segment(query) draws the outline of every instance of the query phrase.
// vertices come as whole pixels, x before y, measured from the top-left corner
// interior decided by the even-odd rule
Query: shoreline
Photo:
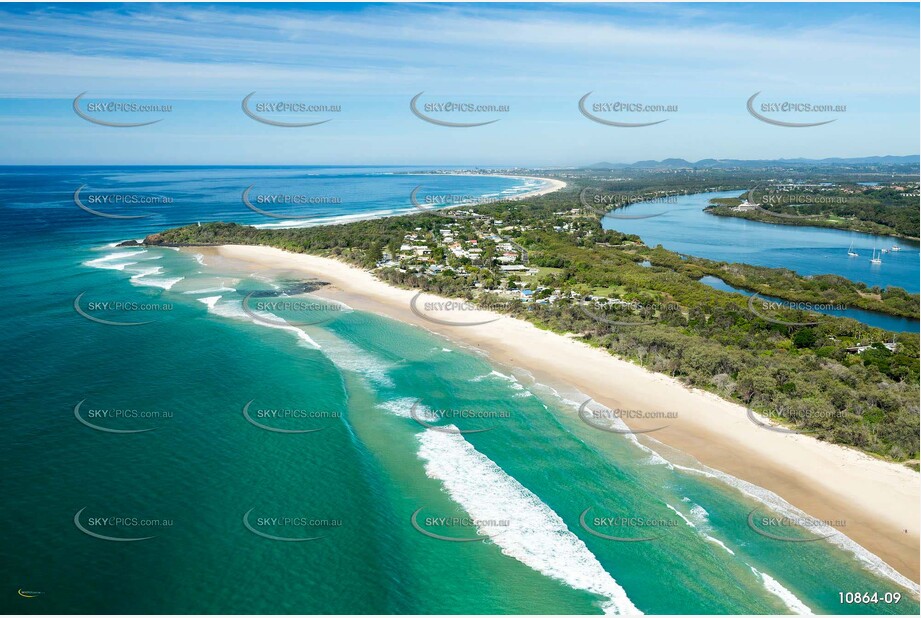
[[[424,174],[422,175],[443,176],[495,177],[502,178],[528,180],[538,180],[543,182],[550,183],[546,186],[529,192],[509,197],[507,200],[500,201],[513,201],[540,196],[557,191],[566,187],[567,183],[564,181],[544,177],[501,174],[479,174],[458,172],[456,173],[432,174]]]
[[[800,435],[778,433],[761,428],[748,419],[745,408],[708,392],[692,389],[663,374],[657,374],[574,339],[538,328],[527,322],[480,309],[467,312],[461,320],[456,312],[444,314],[446,318],[465,322],[489,322],[475,325],[451,326],[426,320],[409,308],[415,296],[418,306],[447,300],[431,294],[394,287],[375,278],[373,274],[337,260],[258,246],[227,245],[193,248],[210,259],[237,263],[247,269],[295,272],[329,283],[312,294],[345,303],[351,307],[420,327],[485,355],[494,363],[523,369],[543,384],[563,384],[576,389],[608,408],[680,411],[678,419],[671,419],[668,427],[652,434],[656,441],[691,456],[704,465],[779,495],[784,501],[821,521],[846,520],[845,535],[879,558],[904,577],[918,584],[919,506],[921,491],[918,474],[902,465],[877,459],[855,450]],[[631,419],[627,424],[634,430],[652,429],[661,423],[655,419]]]
[[[775,217],[776,221],[772,220],[755,218],[750,218],[723,212],[715,212],[713,209],[721,206],[716,204],[712,204],[704,209],[705,212],[713,216],[724,217],[747,220],[763,223],[785,225],[795,227],[814,227],[820,229],[831,229],[846,232],[850,232],[887,238],[894,238],[900,240],[921,243],[921,237],[914,237],[896,233],[886,233],[874,232],[830,225],[817,225],[816,222],[808,223],[793,223],[789,220],[785,221],[779,217]]]
[[[407,216],[425,212],[436,213],[441,210],[447,210],[479,205],[474,203],[471,204],[457,204],[424,210],[411,206],[407,210],[399,211],[390,211],[386,214],[373,215],[361,214],[350,215],[346,214],[313,220],[300,224],[298,219],[284,220],[273,223],[256,224],[252,226],[261,229],[292,229],[296,228],[340,225],[399,216]],[[522,176],[499,174],[482,174],[460,173],[430,174],[406,174],[409,175],[434,176],[486,176],[522,180],[537,180],[547,183],[544,187],[506,198],[497,201],[515,201],[537,197],[557,191],[566,187],[567,183],[563,181],[554,179],[534,176]]]

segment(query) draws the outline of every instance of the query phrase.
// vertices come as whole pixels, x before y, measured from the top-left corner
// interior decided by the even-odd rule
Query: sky
[[[919,4],[229,4],[170,3],[166,4],[0,4],[0,164],[321,165],[570,166],[669,158],[816,158],[919,153]],[[749,98],[759,91],[752,108],[765,119],[789,123],[834,122],[808,127],[781,126],[755,117],[746,109]],[[106,112],[108,103],[161,106],[160,111]],[[144,126],[112,127],[83,118],[74,111],[74,98],[83,93],[76,106],[89,118],[105,122],[158,122]],[[490,106],[486,111],[443,111],[442,102]],[[792,111],[783,103],[830,105],[828,111]],[[292,104],[298,111],[277,113],[268,103]],[[244,113],[242,101],[249,93],[248,109],[265,123]],[[312,124],[295,128],[270,122]]]

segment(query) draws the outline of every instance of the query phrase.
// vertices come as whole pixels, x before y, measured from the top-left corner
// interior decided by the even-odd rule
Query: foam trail
[[[704,538],[709,541],[719,546],[731,555],[735,556],[735,552],[718,539],[707,534],[703,534]]]
[[[386,411],[396,416],[407,418],[411,418],[411,410],[415,404],[416,410],[415,414],[419,418],[433,422],[437,421],[438,419],[429,408],[418,402],[418,399],[410,397],[404,397],[382,402],[375,407]]]
[[[101,257],[83,262],[84,266],[95,268],[115,270],[124,270],[127,266],[134,265],[136,262],[126,262],[123,260],[131,260],[142,254],[147,253],[146,249],[139,251],[135,251],[125,252],[123,251],[111,253]]]
[[[299,219],[285,220],[275,223],[263,223],[254,225],[253,227],[266,229],[277,228],[289,228],[310,227],[320,225],[333,225],[364,220],[371,220],[380,218],[395,214],[404,214],[418,212],[416,208],[407,208],[405,209],[389,209],[362,213],[322,217],[318,217],[310,219]]]
[[[753,567],[749,568],[761,579],[765,589],[782,600],[787,607],[795,614],[800,615],[811,615],[815,613],[790,591],[773,578],[765,573],[760,572]]]
[[[229,287],[221,286],[220,287],[206,288],[202,289],[190,290],[182,292],[185,295],[202,294],[206,293],[227,292],[233,292],[237,289]]]
[[[671,505],[666,503],[666,506],[680,517],[689,527],[697,529],[697,526],[693,522],[677,509]]]
[[[255,320],[242,308],[242,300],[235,300],[220,302],[222,295],[195,299],[208,306],[208,312],[225,318],[246,321],[261,326],[289,331],[295,334],[304,344],[313,349],[320,349],[320,345],[301,329],[288,324],[278,324]],[[281,319],[276,316],[263,312],[253,312],[262,313],[276,320]]]
[[[640,442],[636,434],[630,433],[623,433],[622,435],[636,447],[649,455],[649,463],[655,465],[662,465],[669,469],[673,469],[671,462],[664,458],[656,451]],[[581,401],[576,401],[569,398],[548,385],[547,388],[565,405],[577,411],[583,403],[588,397],[581,393],[576,392],[575,395]],[[604,420],[608,423],[610,428],[628,432],[629,428],[620,417],[610,416]],[[598,402],[594,402],[589,408],[602,407]]]
[[[485,521],[510,521],[510,526],[482,524],[478,532],[491,538],[504,554],[551,578],[561,581],[575,589],[587,591],[606,598],[602,605],[606,614],[641,614],[640,610],[633,604],[622,587],[609,575],[583,542],[568,529],[564,521],[535,495],[510,476],[458,434],[427,430],[418,435],[420,446],[419,455],[425,462],[426,475],[441,481],[449,494],[474,519]]]
[[[490,373],[478,376],[472,379],[471,382],[481,382],[488,379],[495,379],[507,383],[510,388],[517,391],[525,391],[525,387],[520,382],[514,375],[509,375],[503,374],[493,369]]]
[[[324,353],[337,368],[360,374],[378,386],[386,388],[393,388],[394,384],[387,371],[395,364],[378,357],[347,340],[336,337],[327,331],[323,331],[319,336]],[[407,414],[412,405],[406,407]],[[396,413],[393,409],[389,411]]]
[[[130,278],[131,283],[137,285],[151,287],[158,287],[167,290],[171,289],[175,284],[184,279],[184,277],[167,278],[161,277],[151,277],[153,275],[162,273],[162,267],[151,267],[142,269]]]
[[[917,597],[919,593],[919,586],[893,568],[877,556],[833,527],[822,523],[810,528],[810,532],[819,536],[832,535],[824,540],[854,555],[863,567],[911,591]],[[716,479],[765,505],[779,514],[797,520],[814,520],[808,514],[790,504],[778,495],[771,491],[717,470],[698,463],[699,468],[673,464],[676,469]]]
[[[195,299],[207,306],[209,310],[213,310],[218,300],[220,300],[222,296],[214,296],[212,297],[206,297]]]
[[[320,349],[320,345],[303,330],[289,324],[270,323],[272,321],[265,321],[253,320],[253,323],[261,326],[288,331],[293,333],[304,343],[309,347],[316,349]],[[274,320],[282,319],[272,314],[268,314],[272,316],[267,320],[276,319]],[[253,312],[258,314],[264,312]],[[241,302],[241,311],[242,309],[242,300]]]
[[[121,271],[128,267],[136,264],[136,262],[123,262],[105,261],[101,260],[94,260],[83,263],[86,266],[103,269],[116,270]]]

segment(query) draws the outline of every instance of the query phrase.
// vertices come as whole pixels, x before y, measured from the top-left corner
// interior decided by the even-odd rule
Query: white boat
[[[853,257],[857,257],[859,254],[854,250],[853,246],[853,242],[852,242],[847,252],[848,256]]]
[[[876,253],[876,251],[874,247],[873,253],[873,257],[871,257],[870,262],[873,264],[881,264],[882,262],[881,257],[879,257]]]
[[[891,247],[891,251],[896,252],[901,251],[901,249],[899,246],[895,245]]]
[[[889,249],[885,249],[885,248],[881,250],[882,254],[883,252],[884,254],[889,252]]]

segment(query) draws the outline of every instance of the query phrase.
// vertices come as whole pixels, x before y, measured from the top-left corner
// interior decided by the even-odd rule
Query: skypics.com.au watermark
[[[590,193],[591,188],[587,187],[580,191],[579,199],[584,211],[610,219],[622,219],[626,220],[645,219],[660,216],[669,212],[669,207],[679,203],[680,195],[655,195],[635,193],[631,194],[615,193]],[[663,205],[663,209],[657,209],[657,212],[646,214],[621,214],[618,210],[638,203],[647,204]]]
[[[163,118],[148,119],[140,121],[125,122],[117,119],[137,114],[158,115],[172,112],[174,107],[170,104],[154,104],[120,100],[102,100],[84,101],[83,99],[88,93],[84,92],[74,98],[72,106],[76,115],[90,123],[102,126],[117,128],[143,127],[161,122]]]
[[[301,220],[315,218],[319,215],[315,212],[308,215],[288,215],[267,210],[261,206],[316,206],[341,205],[343,201],[340,196],[329,196],[286,193],[263,194],[253,195],[251,193],[255,185],[251,185],[243,190],[241,198],[244,205],[250,210],[266,217],[287,220]]]
[[[107,513],[103,516],[82,516],[88,507],[84,507],[75,514],[73,520],[75,527],[81,532],[96,539],[114,542],[133,542],[144,541],[156,538],[159,535],[150,533],[171,528],[174,523],[172,519],[141,516],[135,514],[115,513]]]
[[[762,93],[759,91],[752,95],[746,103],[746,108],[751,115],[762,122],[776,126],[792,128],[803,128],[820,126],[835,122],[838,118],[826,119],[815,121],[793,121],[792,118],[804,119],[815,114],[829,115],[847,112],[847,106],[843,104],[820,103],[800,100],[774,100],[762,101],[756,104],[755,100]],[[790,120],[783,120],[779,118],[790,118]]]
[[[681,311],[680,306],[675,303],[641,302],[633,300],[611,299],[604,298],[581,302],[577,306],[583,314],[595,321],[612,326],[638,326],[651,325],[659,322],[662,315]]]
[[[853,199],[846,196],[828,195],[820,193],[808,193],[796,188],[786,190],[774,189],[759,190],[757,186],[747,192],[744,202],[735,208],[741,210],[753,209],[773,217],[788,219],[814,220],[824,218],[819,214],[801,214],[794,212],[778,212],[765,207],[783,207],[835,205],[849,204]]]
[[[151,303],[132,301],[114,300],[82,301],[87,292],[82,292],[73,300],[73,308],[77,314],[86,319],[95,323],[111,326],[140,326],[155,322],[156,318],[137,321],[137,317],[148,317],[173,310],[173,303]],[[135,318],[129,321],[126,316],[131,316]]]
[[[595,536],[606,540],[618,542],[639,542],[652,541],[662,537],[671,529],[678,526],[682,523],[675,519],[659,517],[612,515],[614,516],[596,516],[589,519],[588,515],[594,508],[589,506],[581,512],[579,520],[581,527],[587,532]]]
[[[482,115],[492,115],[510,112],[510,106],[505,104],[489,103],[478,103],[448,99],[443,99],[427,102],[419,101],[424,94],[424,91],[414,96],[410,102],[410,110],[414,116],[428,123],[443,127],[460,128],[469,128],[483,126],[498,122],[500,118],[471,122],[461,122],[461,118],[465,119]]]
[[[283,99],[279,100],[258,102],[252,100],[256,93],[255,91],[250,93],[242,99],[241,106],[243,113],[250,118],[265,125],[286,128],[299,128],[317,126],[330,122],[332,118],[301,120],[295,121],[289,119],[300,115],[315,114],[324,115],[342,112],[339,104],[327,104],[309,103],[304,101]]]
[[[845,519],[823,520],[804,515],[788,516],[766,515],[755,515],[759,509],[755,508],[747,515],[747,524],[750,529],[763,537],[782,542],[799,543],[813,542],[823,540],[841,534],[840,529],[846,527],[847,523]]]
[[[489,197],[465,194],[456,194],[426,195],[420,200],[418,194],[423,185],[418,185],[410,192],[410,202],[413,207],[423,212],[436,214],[453,219],[472,219],[481,218],[481,216],[471,212],[455,210],[460,206],[472,207],[509,201],[509,198]]]
[[[327,423],[317,426],[316,420],[336,420],[342,417],[340,412],[325,410],[314,410],[297,407],[273,407],[253,405],[256,400],[252,399],[242,407],[242,415],[247,422],[263,430],[275,433],[288,434],[305,434],[319,432],[331,426]],[[305,424],[310,426],[304,428]]]
[[[410,524],[418,532],[428,537],[442,541],[459,543],[480,542],[484,541],[491,537],[502,533],[509,528],[511,521],[506,519],[478,519],[465,516],[438,517],[428,516],[419,516],[425,507],[420,507],[414,511],[410,517]],[[477,533],[484,530],[485,534]]]
[[[824,314],[834,311],[844,312],[849,308],[845,305],[841,304],[800,301],[787,301],[776,299],[765,299],[755,293],[749,297],[747,305],[750,312],[757,317],[764,320],[775,324],[794,327],[814,326],[819,323],[813,320],[809,321],[790,321],[771,316],[771,312],[786,311],[804,312]]]
[[[445,433],[460,434],[470,434],[490,431],[498,427],[495,421],[504,420],[511,418],[511,413],[505,410],[478,410],[466,408],[432,409],[420,405],[420,400],[416,400],[411,407],[409,414],[412,419],[425,428]],[[452,424],[461,421],[465,423],[471,419],[478,421],[486,420],[490,426],[468,429],[460,429]],[[447,426],[436,425],[439,422],[451,423]]]
[[[666,423],[652,428],[632,430],[627,427],[625,421],[673,420],[678,418],[678,412],[674,411],[643,410],[635,409],[606,408],[597,404],[591,406],[594,400],[590,398],[581,404],[578,410],[578,416],[584,423],[593,428],[611,433],[622,434],[635,434],[648,433],[664,429],[670,425]]]
[[[419,291],[410,301],[410,310],[417,316],[432,323],[449,326],[474,326],[486,324],[502,319],[502,316],[484,320],[472,321],[445,319],[436,316],[455,316],[468,315],[490,311],[508,311],[514,305],[510,302],[476,304],[472,301],[436,300],[419,302],[419,300],[423,292]]]
[[[790,423],[801,425],[807,427],[817,424],[825,425],[831,420],[840,420],[848,416],[847,412],[840,410],[820,410],[804,408],[792,408],[780,407],[773,410],[775,416],[781,418]],[[747,408],[746,413],[748,419],[759,428],[783,434],[804,434],[817,433],[817,429],[791,429],[783,426],[771,424],[762,420],[756,414],[752,408]]]
[[[132,208],[136,206],[153,205],[170,205],[174,203],[173,197],[154,195],[149,195],[134,193],[108,193],[104,194],[90,193],[86,191],[87,184],[82,184],[74,191],[73,200],[76,206],[82,210],[97,217],[113,219],[139,219],[149,217],[151,213],[137,214],[123,214],[107,212],[98,208]]]
[[[580,113],[591,121],[608,126],[624,128],[636,128],[652,126],[666,122],[668,118],[639,122],[627,122],[622,114],[655,114],[659,116],[678,112],[678,106],[674,104],[666,104],[635,101],[613,101],[588,103],[588,99],[593,92],[588,92],[579,99],[578,106]]]
[[[242,310],[255,321],[273,326],[308,326],[315,325],[330,321],[350,310],[345,305],[332,301],[326,301],[291,298],[280,298],[276,296],[269,298],[261,297],[253,298],[259,292],[249,292],[242,301]],[[283,318],[279,313],[289,316]]]
[[[266,539],[279,542],[304,542],[320,540],[326,537],[329,531],[342,527],[343,519],[318,517],[300,514],[258,513],[254,515],[255,506],[243,514],[243,526],[254,535]]]
[[[149,432],[157,429],[174,417],[174,412],[167,410],[150,410],[134,408],[123,408],[95,407],[91,405],[85,405],[86,398],[75,405],[73,412],[76,420],[85,426],[100,432],[115,434],[136,434]]]

